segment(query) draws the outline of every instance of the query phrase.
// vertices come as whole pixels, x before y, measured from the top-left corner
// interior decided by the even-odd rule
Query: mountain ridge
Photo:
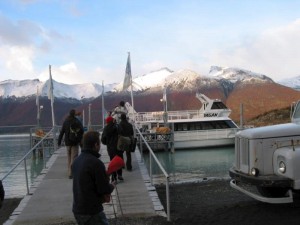
[[[251,80],[255,82],[263,82],[268,81],[273,82],[273,80],[264,75],[259,76],[255,73],[245,70],[237,68],[226,68],[213,66],[209,75],[201,75],[189,69],[184,69],[177,71],[173,71],[165,67],[147,74],[133,78],[133,91],[144,91],[153,88],[163,88],[167,86],[174,89],[179,88],[190,89],[194,89],[194,80],[201,79],[206,85],[210,85],[216,81],[225,80],[234,84],[238,81],[242,81],[245,82]],[[6,80],[0,82],[0,97],[24,97],[34,95],[37,93],[37,87],[39,88],[40,96],[48,96],[49,80],[43,82],[35,79],[33,80]],[[55,98],[75,98],[78,100],[85,98],[95,98],[102,94],[103,89],[102,85],[96,83],[76,84],[70,85],[61,83],[53,80],[53,85],[54,89],[53,93]],[[122,83],[116,83],[104,85],[104,92],[121,92],[124,84]]]
[[[167,90],[168,110],[179,110],[200,109],[201,104],[195,96],[197,92],[203,93],[210,98],[217,98],[222,100],[232,111],[230,117],[238,123],[240,116],[240,108],[242,104],[244,108],[244,113],[243,117],[246,122],[259,115],[267,112],[271,110],[288,107],[291,103],[300,99],[300,92],[277,83],[267,76],[238,68],[214,67],[211,71],[210,76],[197,74],[196,72],[187,69],[183,69],[175,72],[165,68],[153,72],[133,79],[134,93],[134,107],[137,112],[156,111],[163,111],[163,106],[161,100],[164,87]],[[57,124],[61,124],[71,108],[85,112],[87,125],[90,113],[91,115],[91,124],[102,124],[102,111],[106,112],[112,110],[122,100],[131,102],[131,96],[129,91],[122,91],[123,83],[117,83],[104,86],[104,98],[102,98],[102,86],[76,85],[66,85],[53,81],[55,98],[54,105],[55,115]],[[35,79],[30,86],[28,79],[26,88],[22,90],[21,84],[26,82],[19,82],[15,81],[15,89],[6,81],[6,88],[13,93],[24,93],[30,89],[31,95],[19,97],[15,95],[9,96],[6,91],[6,96],[2,95],[3,89],[3,82],[0,82],[0,109],[0,126],[6,126],[28,124],[32,124],[36,123],[36,86],[40,81]],[[50,102],[47,97],[49,81],[46,81],[41,89],[40,105],[44,106],[41,118],[41,124],[45,126],[51,126],[51,113]],[[95,92],[93,94],[87,93],[90,89]],[[104,110],[102,107],[102,99],[104,99]],[[72,93],[70,99],[66,93]],[[72,90],[68,90],[71,86]]]

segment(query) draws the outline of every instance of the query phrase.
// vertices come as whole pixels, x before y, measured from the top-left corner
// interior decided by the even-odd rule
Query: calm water
[[[29,135],[0,135],[0,179],[15,165],[19,162],[21,158],[25,155],[30,148],[30,140]],[[7,198],[18,197],[22,197],[27,193],[25,173],[25,164],[23,161],[16,169],[16,170],[4,179],[3,183],[5,190],[5,194]],[[37,157],[33,157],[31,153],[26,160],[29,185],[33,182],[43,168],[43,158]],[[46,150],[45,154],[47,159],[49,156]]]
[[[179,150],[174,153],[168,152],[167,151],[157,152],[156,155],[158,159],[167,172],[171,176],[171,180],[176,182],[197,180],[204,178],[215,178],[213,177],[227,178],[229,177],[228,170],[233,165],[234,155],[234,147],[224,147],[220,148],[208,148],[188,150]],[[162,178],[160,170],[158,166],[153,165],[153,172],[158,178]],[[149,154],[145,154],[144,157],[148,170],[149,170]]]
[[[171,176],[171,181],[177,182],[198,180],[202,178],[219,177],[229,177],[228,173],[228,169],[232,166],[234,158],[234,147],[225,147],[221,148],[212,148],[188,150],[179,150],[174,153],[165,151],[161,152],[156,152],[156,155],[162,165]],[[13,136],[9,135],[0,135],[0,179],[25,155],[30,148],[30,144],[29,135],[17,135]],[[3,182],[5,189],[7,198],[16,197],[23,197],[27,192],[26,186],[24,162],[22,162],[13,173],[8,176]],[[39,157],[33,157],[31,153],[26,161],[29,181],[30,185],[43,169],[43,159]],[[155,182],[159,183],[162,178],[159,168],[153,163],[153,173],[156,177]],[[145,152],[144,157],[145,163],[149,171],[149,154]],[[49,152],[45,150],[46,158],[49,158]]]

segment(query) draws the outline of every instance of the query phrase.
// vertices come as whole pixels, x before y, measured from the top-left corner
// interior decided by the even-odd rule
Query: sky
[[[15,80],[36,79],[43,81],[49,79],[49,65],[51,65],[52,78],[56,81],[68,84],[97,83],[109,84],[123,82],[128,54],[130,51],[132,78],[166,67],[174,71],[188,69],[196,72],[200,75],[208,75],[211,66],[232,67],[237,67],[266,75],[276,81],[300,75],[300,0],[294,0],[150,0],[13,0],[0,0],[0,81],[11,79]]]

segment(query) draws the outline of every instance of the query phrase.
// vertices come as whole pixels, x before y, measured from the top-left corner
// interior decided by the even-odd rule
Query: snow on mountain
[[[32,80],[24,80],[20,81],[12,80],[7,80],[0,82],[0,96],[7,97],[13,96],[20,97],[36,95],[37,91],[37,87],[39,88],[40,96],[48,96],[49,84],[49,80],[42,82],[37,79]],[[68,98],[74,98],[79,100],[83,98],[93,98],[101,95],[102,91],[102,86],[98,84],[94,84],[90,83],[86,84],[81,84],[69,85],[57,82],[53,79],[53,85],[54,89],[53,91],[54,97],[63,98],[63,97]]]
[[[161,87],[163,87],[165,82],[166,82],[166,78],[167,78],[174,72],[167,68],[163,68],[158,70],[157,70],[144,75],[133,78],[133,87],[134,91],[143,90],[144,90],[148,88]],[[115,90],[117,91],[121,91],[123,87],[123,82],[115,86]]]
[[[246,70],[238,68],[230,67],[226,67],[212,66],[209,72],[209,75],[214,77],[218,79],[224,79],[228,80],[233,83],[236,83],[237,81],[241,81],[245,82],[250,81],[251,83],[254,79],[257,82],[273,82],[273,80],[265,75]]]
[[[197,79],[200,75],[193,71],[186,69],[182,70],[180,70],[169,75],[168,79],[166,79],[165,84],[167,86],[178,86],[180,85],[181,87],[190,88],[194,86],[195,84],[195,79]]]
[[[37,79],[33,79],[35,80],[23,80],[19,81],[15,80],[7,80],[0,82],[0,96],[6,97],[13,96],[19,97],[31,95],[36,94],[37,90],[37,86],[41,86],[41,82]]]
[[[208,75],[209,76],[201,76],[195,72],[187,69],[181,70],[174,72],[167,68],[163,68],[159,70],[151,72],[147,74],[133,78],[133,91],[139,91],[154,88],[168,86],[174,88],[193,89],[198,83],[194,81],[200,77],[205,78],[201,81],[203,85],[210,85],[212,82],[224,79],[234,84],[238,81],[245,82],[273,82],[273,80],[266,76],[243,69],[212,66]],[[38,85],[40,94],[42,96],[48,96],[49,80],[43,83],[37,79],[33,80],[24,80],[20,81],[14,80],[7,80],[0,82],[0,96],[5,98],[11,96],[20,97],[36,95]],[[70,85],[57,82],[53,80],[54,92],[54,96],[58,98],[74,98],[80,100],[86,98],[96,98],[102,94],[102,85],[93,83]],[[104,93],[112,91],[115,92],[122,91],[123,86],[123,82],[119,83],[109,84],[104,85]],[[298,85],[300,88],[300,75],[298,78]],[[290,82],[295,84],[294,80]]]
[[[300,75],[295,77],[280,80],[278,81],[276,82],[282,85],[296,89],[300,89]]]

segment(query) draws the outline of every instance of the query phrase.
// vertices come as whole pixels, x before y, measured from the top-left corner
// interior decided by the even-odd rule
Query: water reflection
[[[30,148],[30,140],[28,135],[0,135],[0,179],[12,168],[16,165],[27,152]],[[7,198],[24,196],[27,192],[26,184],[25,169],[25,165],[24,160],[3,182]],[[29,186],[33,183],[35,179],[40,173],[44,167],[44,160],[42,156],[37,151],[36,155],[30,153],[26,159],[27,170]],[[51,155],[50,148],[44,148],[45,163]]]
[[[229,168],[232,166],[234,158],[234,147],[224,147],[220,148],[195,149],[191,150],[179,150],[174,153],[169,152],[165,151],[161,152],[155,152],[156,156],[169,175],[171,176],[173,181],[178,181],[191,180],[209,177],[229,177],[228,172]],[[152,161],[152,173],[157,177],[161,177],[162,173],[158,166]],[[147,152],[144,156],[145,163],[149,171],[149,155]]]
[[[44,166],[44,161],[42,157],[32,157],[31,160],[30,173],[30,177],[32,181],[39,175],[42,170]]]

